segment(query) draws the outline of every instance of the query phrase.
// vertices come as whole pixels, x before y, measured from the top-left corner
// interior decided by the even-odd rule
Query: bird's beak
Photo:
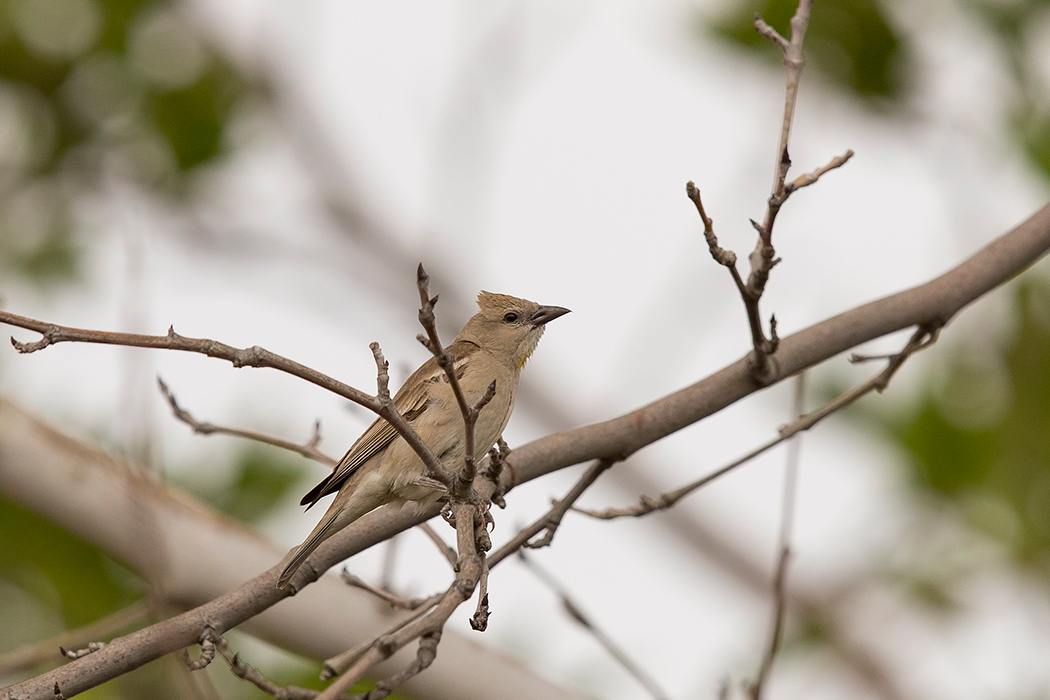
[[[540,306],[529,320],[535,326],[543,325],[570,312],[570,310],[566,308],[555,306]]]

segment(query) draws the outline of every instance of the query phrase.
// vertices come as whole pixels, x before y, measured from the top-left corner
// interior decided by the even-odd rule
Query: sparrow
[[[536,348],[547,323],[570,312],[567,308],[541,305],[525,299],[483,291],[477,296],[478,313],[472,317],[446,349],[452,356],[454,373],[470,406],[479,400],[495,380],[495,395],[479,412],[475,428],[474,456],[481,458],[503,434],[512,412],[521,370]],[[324,516],[291,558],[278,580],[277,589],[284,589],[304,561],[323,541],[370,511],[385,504],[414,503],[426,507],[448,495],[442,483],[427,477],[423,461],[383,418],[377,419],[353,444],[328,477],[311,489],[299,503],[308,509],[328,494],[337,493]],[[454,474],[463,471],[466,456],[463,417],[445,371],[433,356],[412,373],[394,397],[396,408],[440,462]]]

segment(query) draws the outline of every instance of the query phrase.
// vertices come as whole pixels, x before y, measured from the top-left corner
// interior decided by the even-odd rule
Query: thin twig
[[[427,333],[418,337],[420,342],[430,350],[445,373],[460,409],[464,428],[464,468],[458,472],[459,480],[456,489],[450,489],[451,503],[455,512],[458,503],[470,510],[471,526],[470,542],[465,541],[461,524],[457,526],[458,564],[462,569],[465,556],[477,560],[481,587],[477,609],[470,622],[473,630],[485,631],[489,614],[487,589],[488,569],[485,552],[491,547],[485,524],[491,521],[491,515],[482,506],[474,488],[474,481],[477,474],[475,456],[475,427],[481,411],[495,396],[496,380],[491,382],[482,396],[469,405],[455,370],[453,357],[444,347],[439,339],[434,312],[437,296],[431,298],[429,294],[429,277],[420,263],[417,269],[417,287],[420,298],[419,322]],[[459,518],[467,510],[460,509]],[[470,547],[465,555],[464,546]],[[440,631],[440,626],[430,632]]]
[[[760,293],[754,293],[743,280],[736,265],[737,258],[734,252],[726,250],[720,246],[713,229],[713,220],[707,216],[699,190],[693,182],[689,181],[686,187],[687,195],[693,202],[705,226],[704,235],[713,259],[729,271],[743,303],[744,303],[754,347],[768,353],[772,352],[764,335],[759,307]]]
[[[427,614],[446,595],[447,591],[443,591],[428,598],[410,615],[401,620],[386,630],[361,643],[351,649],[329,658],[324,661],[320,680],[327,680],[341,674],[362,657],[375,645],[382,639],[398,631]]]
[[[347,584],[370,593],[396,609],[415,610],[424,605],[429,599],[417,598],[407,599],[398,596],[386,589],[373,586],[351,573],[344,567],[340,574],[341,579]]]
[[[303,688],[296,686],[280,686],[266,678],[259,670],[241,660],[239,654],[233,653],[228,644],[221,636],[215,635],[213,642],[215,647],[228,664],[231,671],[237,678],[250,682],[264,692],[280,700],[312,700],[317,697],[318,691]]]
[[[620,665],[644,687],[655,700],[667,700],[668,694],[661,689],[654,679],[642,670],[613,639],[592,621],[572,599],[566,589],[544,568],[537,563],[522,550],[518,550],[517,554],[523,564],[539,579],[556,594],[568,615],[590,633]]]
[[[320,420],[315,422],[311,437],[305,444],[298,444],[273,436],[258,432],[222,426],[208,422],[201,422],[178,404],[175,397],[163,380],[158,376],[157,381],[159,389],[168,402],[175,417],[190,426],[195,433],[203,435],[221,434],[248,439],[297,453],[302,456],[334,467],[338,461],[318,450],[317,446],[321,441]]]
[[[554,502],[550,510],[527,527],[518,532],[513,538],[488,557],[489,566],[493,567],[525,545],[534,548],[549,545],[564,515],[592,483],[613,464],[609,460],[598,460],[591,465],[567,494],[561,499]],[[544,537],[533,545],[528,544],[531,539],[544,530],[547,531]]]
[[[473,630],[482,632],[487,629],[487,625],[490,614],[488,588],[489,566],[487,556],[481,555],[481,574],[479,580],[478,600],[474,614],[469,622]]]
[[[86,647],[90,649],[90,644],[95,640],[109,637],[146,619],[147,607],[144,603],[138,602],[82,627],[65,631],[47,639],[17,648],[0,656],[0,677],[50,661],[57,660],[56,649],[63,656],[69,658],[66,650],[71,648]]]
[[[407,423],[401,415],[391,397],[389,390],[389,364],[384,355],[378,342],[371,342],[369,347],[373,355],[377,370],[377,392],[375,400],[381,407],[379,414],[395,425],[389,416],[393,416],[406,427],[408,432],[422,447],[428,457],[424,462],[428,477],[438,480],[450,490],[454,483],[454,478],[441,462],[434,455],[414,430]],[[418,449],[416,454],[423,454]]]
[[[821,175],[844,164],[852,155],[852,151],[834,159],[827,165],[803,176],[788,184],[786,179],[791,163],[788,144],[803,66],[802,46],[808,23],[812,0],[801,0],[791,22],[791,40],[786,39],[756,14],[754,24],[757,31],[771,40],[783,51],[786,89],[784,110],[773,185],[763,222],[750,221],[759,234],[755,248],[749,256],[750,273],[745,284],[737,269],[735,253],[721,248],[714,233],[712,220],[707,216],[697,188],[692,181],[687,184],[687,194],[696,206],[705,227],[704,235],[713,258],[730,271],[746,309],[754,353],[751,360],[751,375],[762,385],[768,385],[778,377],[778,370],[772,358],[779,345],[775,316],[771,316],[767,338],[759,306],[772,268],[779,262],[772,241],[773,228],[778,212],[792,192],[817,181]]]
[[[472,596],[482,573],[482,561],[476,549],[477,509],[474,504],[454,498],[452,505],[457,526],[457,550],[459,554],[459,569],[455,580],[442,596],[434,608],[391,633],[382,636],[351,664],[349,668],[318,696],[318,700],[334,700],[360,680],[371,668],[414,640],[441,631],[450,616],[461,604]]]
[[[817,410],[802,416],[794,422],[780,428],[779,435],[730,463],[703,477],[657,497],[642,496],[637,504],[631,507],[596,510],[572,508],[577,511],[596,518],[607,520],[623,517],[639,517],[655,511],[670,508],[686,496],[721,476],[746,463],[797,434],[808,430],[828,416],[850,405],[860,398],[873,391],[882,392],[893,376],[908,357],[930,345],[936,338],[940,328],[919,327],[915,332],[905,347],[898,353],[892,356],[885,370],[867,382],[854,388]]]
[[[438,645],[442,635],[443,630],[440,628],[420,636],[416,657],[411,664],[401,671],[376,683],[375,689],[352,697],[353,700],[380,700],[387,697],[398,687],[406,681],[418,674],[430,666],[436,658]]]
[[[754,21],[754,25],[757,31],[771,40],[775,43],[784,51],[788,48],[789,42],[770,25],[763,20],[760,16],[756,15]]]
[[[445,473],[441,464],[398,411],[391,400],[371,396],[353,387],[311,368],[257,346],[239,349],[214,340],[191,338],[179,335],[170,327],[166,335],[158,336],[79,329],[40,321],[0,310],[0,322],[38,332],[42,337],[39,341],[24,343],[11,338],[12,344],[19,353],[31,353],[62,342],[77,342],[172,350],[196,353],[227,361],[237,368],[246,367],[271,368],[300,378],[367,408],[386,420],[413,449],[427,467],[428,475]]]
[[[490,402],[495,395],[496,385],[495,379],[491,382],[486,391],[474,404],[469,404],[456,374],[452,355],[444,347],[439,339],[434,312],[438,297],[429,297],[429,278],[421,262],[417,269],[417,287],[420,297],[419,321],[426,332],[426,336],[421,335],[417,338],[433,354],[439,365],[445,372],[463,417],[465,443],[464,468],[459,474],[459,481],[457,493],[460,497],[467,497],[473,494],[473,483],[476,472],[474,449],[475,427],[481,409]]]
[[[751,700],[760,700],[774,661],[782,643],[786,605],[786,581],[787,567],[790,556],[801,442],[801,435],[797,434],[789,443],[785,472],[785,478],[779,539],[779,551],[773,586],[774,610],[769,643],[755,680],[748,688]],[[805,371],[797,375],[795,386],[795,397],[792,415],[797,418],[804,415]]]
[[[832,170],[843,166],[854,154],[851,148],[841,155],[834,158],[825,165],[810,172],[801,175],[785,185],[785,189],[788,194],[802,188],[816,183],[823,175]]]

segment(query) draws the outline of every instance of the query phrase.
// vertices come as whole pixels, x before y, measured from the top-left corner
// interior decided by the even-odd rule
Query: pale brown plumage
[[[471,318],[447,350],[452,354],[454,370],[468,403],[474,403],[483,395],[492,381],[496,382],[495,396],[480,412],[475,428],[475,456],[482,457],[502,434],[512,412],[520,371],[537,344],[547,322],[569,312],[561,307],[545,306],[506,295],[481,292],[478,297],[479,313]],[[338,493],[324,516],[293,556],[278,581],[277,587],[284,589],[295,572],[323,540],[375,508],[386,503],[432,503],[446,495],[440,483],[426,477],[425,465],[388,422],[378,418],[357,440],[327,478],[314,487],[300,502],[310,508],[326,495]],[[394,398],[395,405],[437,458],[450,470],[462,469],[465,457],[463,419],[446,375],[434,358],[430,358],[408,378]]]

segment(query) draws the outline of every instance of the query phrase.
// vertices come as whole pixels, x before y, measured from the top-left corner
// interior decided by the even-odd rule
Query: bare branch
[[[588,616],[584,613],[580,607],[570,596],[567,591],[549,572],[534,561],[531,556],[527,556],[524,550],[518,550],[517,554],[521,562],[557,596],[568,615],[590,633],[620,665],[644,687],[655,700],[666,700],[670,697],[618,644]]]
[[[462,498],[469,497],[473,492],[473,481],[476,474],[475,454],[475,426],[481,409],[491,401],[495,394],[496,386],[495,380],[489,385],[485,393],[472,405],[468,403],[456,373],[452,356],[440,342],[433,309],[438,297],[429,297],[429,278],[421,262],[417,269],[417,286],[420,297],[419,321],[428,335],[419,337],[420,342],[431,351],[440,366],[444,371],[452,389],[463,418],[465,443],[464,468],[459,474],[458,487],[455,492]]]
[[[375,690],[353,697],[357,700],[380,700],[388,696],[399,686],[431,665],[436,658],[437,650],[442,634],[442,629],[437,629],[420,636],[416,659],[407,667],[398,673],[377,683]]]
[[[760,294],[754,293],[742,279],[736,266],[736,254],[720,247],[713,230],[713,221],[707,216],[699,190],[691,180],[687,184],[687,195],[694,203],[705,226],[704,235],[713,259],[728,269],[736,286],[746,310],[753,346],[761,354],[768,355],[775,351],[776,337],[775,324],[771,324],[771,341],[765,338],[759,307]],[[752,221],[757,230],[761,230],[758,224]]]
[[[78,342],[173,350],[202,354],[227,361],[237,368],[245,367],[270,368],[298,377],[365,407],[387,420],[420,457],[428,469],[437,473],[441,471],[441,464],[398,412],[391,401],[382,401],[316,370],[257,346],[239,349],[214,340],[191,338],[179,335],[171,327],[165,336],[157,336],[78,329],[40,321],[0,310],[0,322],[38,332],[43,336],[39,342],[23,343],[11,338],[12,345],[21,353],[31,353],[61,342]]]
[[[704,235],[713,259],[719,264],[729,269],[739,289],[744,291],[744,285],[736,269],[736,255],[731,251],[726,250],[720,247],[713,229],[713,220],[707,216],[699,190],[693,181],[688,181],[686,185],[687,195],[694,204],[701,218],[705,228]]]
[[[754,20],[754,25],[757,31],[771,40],[779,46],[782,50],[786,50],[790,43],[771,26],[763,20],[757,13]]]
[[[295,686],[280,686],[266,678],[255,668],[241,661],[239,654],[233,653],[228,644],[221,636],[216,635],[213,641],[215,647],[227,663],[232,673],[237,677],[251,683],[264,692],[280,700],[312,700],[317,697],[319,692]]]
[[[487,557],[481,555],[481,574],[479,580],[479,585],[478,600],[474,614],[468,623],[474,631],[486,631],[488,619],[490,615],[489,602],[488,587],[489,565]]]
[[[565,497],[553,503],[551,509],[529,526],[521,530],[517,535],[488,557],[490,567],[494,566],[511,554],[515,553],[522,547],[537,548],[549,545],[564,515],[589,486],[613,464],[610,460],[598,460],[588,468]],[[544,537],[534,543],[529,543],[530,539],[546,529]]]
[[[384,589],[375,587],[369,584],[362,579],[350,573],[348,569],[344,567],[340,574],[341,579],[349,585],[359,588],[368,592],[387,603],[394,608],[408,610],[416,610],[425,604],[429,599],[416,598],[410,599],[402,598]]]
[[[428,635],[432,636],[441,631],[445,623],[458,606],[471,597],[483,572],[483,560],[476,548],[477,507],[473,504],[454,498],[452,506],[457,526],[457,550],[459,554],[459,567],[455,581],[442,596],[434,608],[425,614],[408,622],[395,631],[381,637],[366,651],[355,660],[349,668],[318,696],[318,700],[334,700],[360,680],[374,666],[414,640]],[[431,651],[436,655],[436,640]]]
[[[797,190],[815,183],[825,174],[844,165],[854,154],[851,148],[841,155],[834,158],[825,165],[810,172],[801,175],[785,185],[785,191],[789,194]]]
[[[159,389],[168,402],[176,418],[190,426],[195,433],[203,435],[220,434],[243,438],[294,452],[304,457],[332,466],[338,464],[336,460],[318,450],[317,445],[320,441],[320,421],[315,421],[313,433],[306,444],[298,444],[262,433],[217,425],[212,423],[199,421],[177,403],[176,398],[162,379],[158,376],[157,380]]]
[[[758,304],[764,292],[770,271],[778,262],[772,240],[773,229],[778,212],[794,189],[786,186],[786,177],[791,164],[788,147],[801,75],[803,68],[802,45],[808,25],[812,0],[801,0],[791,22],[791,40],[787,40],[759,17],[755,17],[755,28],[773,41],[783,50],[786,88],[784,110],[773,185],[762,224],[752,221],[759,235],[755,248],[749,256],[751,270],[746,285],[745,303],[751,300],[748,308],[754,351],[752,374],[762,385],[767,385],[778,372],[771,359],[778,346],[775,329],[771,329],[768,340],[761,325]]]
[[[325,660],[320,680],[327,680],[344,672],[360,659],[381,640],[396,632],[425,615],[445,596],[446,592],[444,591],[426,599],[414,612],[382,632],[349,650]]]
[[[891,356],[887,368],[873,379],[852,389],[816,411],[799,417],[795,422],[781,427],[778,436],[754,449],[738,459],[699,479],[654,498],[643,495],[635,506],[624,508],[611,508],[600,510],[572,508],[577,511],[595,518],[607,520],[623,517],[641,517],[654,511],[670,508],[686,496],[721,476],[746,463],[797,434],[806,431],[831,414],[851,404],[863,396],[873,391],[882,392],[898,369],[912,354],[929,346],[938,333],[937,329],[930,330],[924,327],[916,330],[909,342],[899,353]]]
[[[786,604],[786,579],[787,567],[790,555],[794,507],[797,488],[797,476],[800,457],[801,435],[797,434],[789,443],[785,474],[785,479],[779,540],[779,553],[773,585],[774,609],[773,620],[769,643],[755,680],[747,689],[752,700],[761,700],[763,690],[782,642]],[[796,377],[795,396],[793,411],[796,420],[804,415],[805,371]]]

